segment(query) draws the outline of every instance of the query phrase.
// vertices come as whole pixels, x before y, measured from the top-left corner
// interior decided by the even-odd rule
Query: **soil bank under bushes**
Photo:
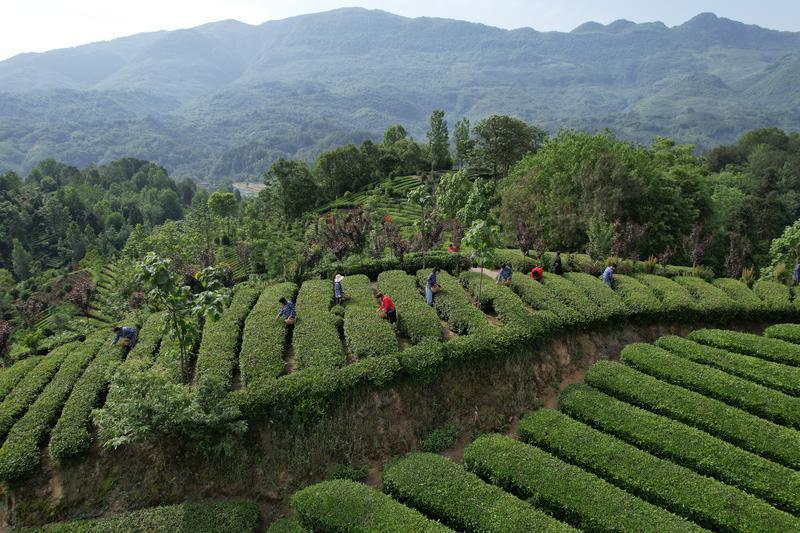
[[[581,379],[587,368],[600,359],[618,359],[623,346],[635,342],[651,342],[666,334],[684,335],[705,325],[666,324],[646,325],[632,323],[581,332],[565,333],[524,352],[489,361],[478,361],[450,369],[431,383],[399,381],[383,389],[356,391],[320,421],[305,424],[268,421],[252,422],[243,444],[229,459],[213,460],[185,456],[179,443],[127,447],[116,450],[95,449],[67,465],[55,466],[45,455],[42,469],[22,484],[4,489],[0,521],[5,526],[30,526],[58,520],[111,514],[156,505],[224,498],[251,498],[260,504],[265,524],[289,511],[288,498],[297,489],[325,478],[335,465],[340,463],[381,465],[391,457],[411,451],[430,430],[453,421],[467,433],[513,431],[518,416],[545,404],[552,405],[560,388]],[[766,324],[742,322],[710,325],[761,333]]]

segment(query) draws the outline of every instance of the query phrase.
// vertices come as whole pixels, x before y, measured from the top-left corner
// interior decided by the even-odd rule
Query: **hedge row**
[[[399,503],[388,496],[365,485],[346,480],[331,480],[308,487],[294,494],[291,499],[291,505],[300,521],[304,526],[316,532],[325,533],[336,533],[350,531],[373,531],[405,533],[410,531],[427,532],[451,531],[449,528],[426,518],[422,514]]]
[[[800,399],[729,374],[723,371],[679,357],[667,351],[652,345],[635,343],[626,346],[622,352],[621,358],[624,363],[654,377],[719,400],[774,422],[796,428],[800,428]]]
[[[239,356],[239,366],[243,385],[249,385],[261,379],[275,378],[283,372],[285,364],[282,356],[286,345],[288,329],[283,319],[277,321],[275,317],[280,307],[279,298],[293,299],[297,291],[297,286],[292,283],[282,283],[267,288],[264,290],[245,321],[242,338],[242,344]]]
[[[378,277],[378,287],[381,292],[390,296],[396,305],[399,325],[401,332],[415,344],[419,343],[425,340],[442,340],[442,325],[436,311],[427,305],[425,300],[420,294],[415,278],[402,271],[388,271],[381,273]]]
[[[613,398],[586,385],[571,385],[559,396],[559,409],[574,418],[599,430],[617,437],[659,457],[663,457],[761,497],[787,511],[797,514],[800,510],[800,473],[751,453],[682,423],[654,414]]]
[[[492,309],[504,324],[513,325],[536,329],[535,323],[531,313],[519,297],[507,287],[499,285],[487,275],[483,275],[477,272],[468,271],[461,273],[460,282],[465,285],[474,298],[480,297],[481,306],[485,309]]]
[[[629,312],[622,300],[620,296],[597,277],[584,273],[573,272],[575,273],[567,273],[563,276],[574,283],[584,291],[588,297],[600,310],[603,319],[607,319],[625,316],[629,314]]]
[[[766,337],[773,338],[796,344],[800,344],[800,324],[777,324],[767,327],[763,334]]]
[[[549,273],[545,273],[542,280],[544,287],[551,292],[554,297],[570,308],[578,312],[581,319],[581,323],[585,324],[602,321],[608,319],[608,314],[604,312],[590,299],[585,290],[566,278]]]
[[[336,368],[343,366],[346,362],[346,358],[340,337],[337,322],[338,317],[331,314],[331,307],[333,303],[333,286],[331,282],[326,280],[311,280],[305,282],[300,289],[297,299],[297,318],[292,337],[296,365],[298,369],[315,367]]]
[[[708,314],[714,315],[718,319],[732,316],[743,311],[743,307],[732,300],[724,291],[702,279],[697,277],[684,276],[674,277],[675,281],[687,289],[696,300],[700,310]]]
[[[173,338],[167,335],[163,337],[157,354],[155,358],[155,364],[164,369],[172,382],[177,383],[181,383],[183,379],[181,365],[180,344],[177,338]]]
[[[743,491],[698,474],[686,468],[656,457],[616,438],[576,421],[557,411],[543,409],[527,415],[520,424],[519,433],[522,439],[541,447],[618,485],[675,513],[688,518],[703,526],[730,531],[791,531],[800,529],[800,520]]]
[[[213,377],[229,388],[232,383],[234,370],[242,338],[242,332],[245,320],[258,298],[261,292],[260,288],[243,285],[238,287],[229,306],[217,321],[206,321],[198,354],[195,369],[197,382]]]
[[[582,314],[576,309],[565,304],[541,283],[533,280],[521,273],[513,273],[511,289],[522,299],[522,301],[536,311],[545,311],[555,314],[555,320],[549,326],[554,329],[571,327],[583,324],[584,320]]]
[[[50,524],[34,531],[53,533],[112,533],[124,531],[147,532],[213,533],[230,532],[253,532],[257,531],[260,514],[258,505],[250,501],[225,501],[223,502],[194,503],[148,508],[110,517]]]
[[[295,521],[285,518],[274,521],[267,530],[267,533],[307,533],[308,530]]]
[[[138,336],[136,345],[129,351],[127,358],[131,360],[142,359],[152,361],[154,358],[161,342],[166,318],[165,313],[151,313],[147,318],[146,318]]]
[[[17,420],[28,408],[34,401],[42,390],[51,380],[58,370],[65,359],[71,352],[80,348],[80,343],[74,342],[60,346],[42,358],[36,366],[30,370],[11,392],[7,395],[5,399],[0,405],[0,439],[3,439]]]
[[[70,395],[52,432],[48,450],[50,457],[57,462],[61,462],[66,458],[84,452],[90,447],[92,438],[90,431],[91,412],[98,404],[124,354],[124,347],[117,345],[112,347],[105,338],[104,345],[100,347],[95,357],[75,384]]]
[[[668,278],[654,275],[642,274],[635,278],[651,289],[660,302],[664,313],[674,317],[681,315],[689,319],[693,314],[700,310],[700,306],[690,292],[682,285]]]
[[[42,356],[32,356],[15,363],[11,366],[5,369],[0,376],[0,402],[4,400],[6,397],[23,378],[36,366],[41,362]]]
[[[376,312],[378,306],[374,291],[368,278],[364,275],[346,276],[342,283],[344,291],[350,296],[350,300],[346,303],[344,321],[344,334],[350,352],[358,359],[383,356],[397,352],[399,348],[397,337],[393,328],[388,321],[379,317]]]
[[[791,291],[788,286],[772,281],[757,281],[753,287],[753,291],[763,302],[766,309],[772,312],[780,314],[791,314],[794,310]]]
[[[421,269],[430,269],[434,266],[439,266],[443,271],[458,272],[469,268],[470,260],[468,254],[458,253],[433,251],[433,252],[420,253],[414,252],[405,254],[402,261],[393,257],[375,259],[354,256],[339,263],[323,266],[314,271],[323,278],[331,279],[336,272],[346,276],[365,275],[374,281],[381,272],[392,270],[402,270],[412,275]]]
[[[781,363],[800,367],[800,345],[773,338],[765,337],[747,333],[715,329],[704,329],[691,332],[688,338],[702,344]]]
[[[621,364],[601,361],[593,365],[586,374],[585,382],[610,395],[627,402],[698,428],[749,451],[796,469],[800,466],[800,432],[772,423],[716,400],[678,386],[669,384]]]
[[[95,337],[73,347],[53,378],[38,396],[22,418],[17,421],[10,430],[0,450],[0,479],[7,481],[15,480],[30,473],[39,465],[40,459],[39,444],[47,434],[58,416],[74,385],[94,357],[104,339]]]
[[[458,531],[574,531],[574,529],[556,520],[525,502],[495,486],[486,483],[451,460],[442,456],[428,453],[415,453],[390,464],[384,471],[382,479],[383,490],[397,500],[418,510]]]
[[[634,278],[626,275],[617,274],[615,277],[615,291],[621,298],[626,307],[630,310],[632,314],[644,317],[650,317],[659,316],[662,311],[661,304],[650,288]]]
[[[555,515],[586,531],[701,531],[702,529],[687,521],[641,499],[578,467],[565,462],[542,450],[500,435],[483,435],[468,446],[464,454],[464,461],[467,468],[482,478],[523,498],[530,499],[533,504],[547,509]]]
[[[800,396],[800,368],[785,365],[741,354],[736,354],[720,349],[709,346],[705,346],[684,338],[675,336],[666,336],[657,340],[656,345],[676,355],[702,364],[710,366],[774,389],[796,396]]]
[[[713,285],[719,288],[729,296],[734,301],[739,305],[745,316],[761,313],[766,309],[764,303],[760,297],[743,282],[738,280],[727,278],[721,278],[713,280]]]
[[[434,296],[434,307],[441,318],[447,321],[450,329],[459,334],[474,334],[484,331],[491,331],[491,326],[482,312],[471,305],[463,288],[455,277],[441,270],[436,277],[443,290]],[[424,269],[417,272],[417,282],[423,288],[431,269]]]

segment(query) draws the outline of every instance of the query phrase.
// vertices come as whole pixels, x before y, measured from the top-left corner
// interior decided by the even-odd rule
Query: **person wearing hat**
[[[340,274],[336,274],[334,281],[334,294],[335,298],[334,301],[335,305],[342,305],[344,301],[344,294],[341,282],[342,282],[345,277]]]

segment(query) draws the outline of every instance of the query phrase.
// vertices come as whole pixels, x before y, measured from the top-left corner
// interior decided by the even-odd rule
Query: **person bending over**
[[[287,325],[294,325],[296,318],[296,312],[294,302],[285,298],[286,297],[282,297],[278,300],[281,305],[280,309],[275,320],[283,318]]]
[[[127,326],[114,326],[113,329],[115,337],[111,345],[116,345],[123,338],[123,342],[129,349],[134,347],[138,339],[138,331],[135,327]]]
[[[379,305],[379,307],[377,311],[380,316],[387,319],[391,324],[395,324],[397,320],[396,309],[395,304],[388,295],[384,295],[379,292],[375,295]]]
[[[426,279],[425,288],[427,305],[432,306],[433,304],[433,297],[434,293],[439,291],[441,288],[438,283],[437,275],[440,270],[438,266],[435,266],[430,273]]]

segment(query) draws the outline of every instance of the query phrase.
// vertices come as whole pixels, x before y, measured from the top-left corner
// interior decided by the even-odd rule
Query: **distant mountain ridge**
[[[40,54],[22,54],[0,62],[0,169],[26,170],[45,156],[82,166],[128,155],[154,160],[173,172],[204,180],[258,175],[278,156],[309,157],[333,145],[376,137],[390,124],[403,123],[419,139],[425,134],[427,116],[434,107],[446,109],[451,124],[463,115],[475,120],[494,113],[511,113],[553,131],[563,127],[608,128],[627,138],[646,142],[658,133],[705,146],[730,141],[747,129],[771,125],[798,130],[800,115],[800,33],[773,31],[704,13],[676,27],[619,20],[607,25],[588,22],[567,33],[501,29],[449,19],[402,17],[381,11],[350,8],[251,25],[229,20],[183,30],[147,33]]]

